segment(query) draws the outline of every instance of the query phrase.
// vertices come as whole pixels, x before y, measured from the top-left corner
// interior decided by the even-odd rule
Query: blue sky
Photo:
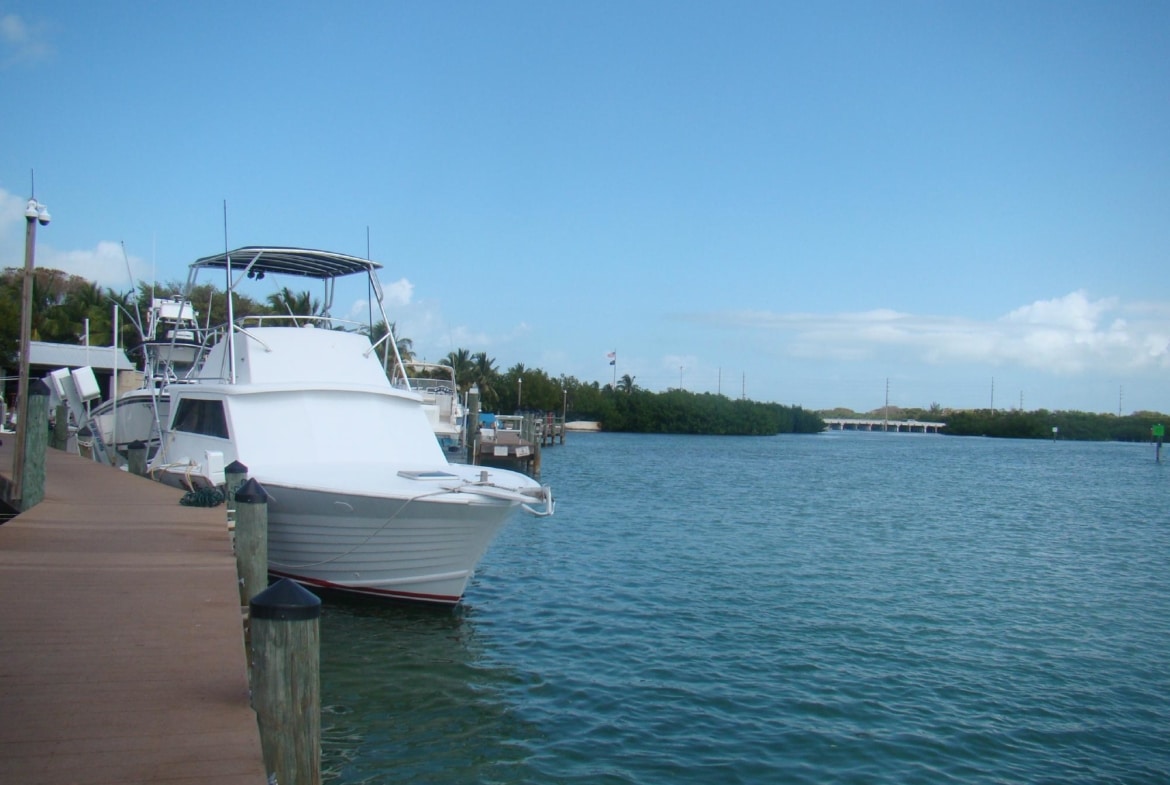
[[[124,250],[137,279],[185,280],[187,263],[223,249],[225,201],[228,245],[294,245],[367,255],[380,262],[399,330],[431,361],[457,348],[488,352],[502,370],[516,363],[607,384],[614,369],[651,391],[681,387],[815,408],[895,405],[1170,412],[1170,6],[1164,2],[365,2],[0,2],[0,266],[22,264],[24,204],[33,185],[54,218],[38,235],[37,264],[68,270],[117,289],[130,289]]]

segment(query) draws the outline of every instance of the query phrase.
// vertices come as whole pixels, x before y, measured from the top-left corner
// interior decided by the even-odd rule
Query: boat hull
[[[270,575],[290,578],[308,586],[376,597],[451,606],[459,602],[480,558],[515,510],[515,505],[493,500],[468,501],[468,497],[453,494],[419,499],[382,498],[285,487],[261,482],[268,496],[268,558]]]
[[[146,389],[138,389],[120,396],[116,406],[107,402],[93,411],[91,418],[98,429],[98,434],[104,445],[115,448],[123,457],[127,454],[129,445],[135,442],[141,442],[147,446],[149,456],[153,456],[160,443],[160,422],[166,422],[169,417],[169,401],[166,395]]]

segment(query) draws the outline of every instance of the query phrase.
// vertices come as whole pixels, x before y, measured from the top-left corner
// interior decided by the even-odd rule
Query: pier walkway
[[[0,526],[0,783],[15,785],[179,784],[260,785],[266,782],[256,717],[249,703],[236,568],[222,507],[210,509],[179,506],[180,491],[51,448],[47,451],[45,501]],[[15,437],[3,433],[0,448],[0,484],[8,486]]]

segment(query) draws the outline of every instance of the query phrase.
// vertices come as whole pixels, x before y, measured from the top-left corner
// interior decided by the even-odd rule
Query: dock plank
[[[179,506],[178,490],[52,449],[47,456],[45,500],[0,527],[0,783],[15,785],[97,785],[105,783],[265,783],[256,717],[249,704],[236,572],[223,510]],[[12,439],[7,436],[0,447],[0,476],[11,475]]]

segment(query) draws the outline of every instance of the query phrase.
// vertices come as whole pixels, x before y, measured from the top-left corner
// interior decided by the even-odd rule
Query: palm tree
[[[388,333],[393,334],[399,357],[404,363],[414,359],[413,344],[412,339],[399,335],[396,326],[396,322],[391,322],[388,326],[385,321],[380,321],[373,326],[371,333],[371,341],[377,345],[377,352],[380,359],[387,365],[386,354],[388,350],[388,346],[384,339]]]
[[[300,316],[318,316],[323,315],[323,309],[320,301],[312,296],[309,290],[294,294],[288,287],[284,287],[279,291],[270,295],[266,298],[270,307],[278,313],[286,313],[293,317]]]
[[[499,396],[497,389],[500,374],[495,366],[495,360],[487,356],[486,352],[477,352],[471,359],[473,364],[472,381],[480,389],[480,396],[485,408],[494,409],[498,403]]]
[[[126,292],[117,292],[109,288],[106,293],[108,300],[114,304],[120,313],[119,320],[119,334],[116,342],[123,347],[128,354],[141,344],[143,338],[142,333],[146,326],[141,323],[140,312],[137,305],[137,295],[133,290]]]
[[[466,392],[472,385],[473,367],[469,350],[461,348],[448,353],[440,362],[453,368],[457,385],[461,393]]]
[[[108,345],[112,336],[112,316],[108,300],[101,286],[90,282],[79,282],[66,292],[62,307],[69,315],[69,320],[81,326],[83,336],[88,327],[89,345]]]
[[[41,340],[63,343],[82,343],[88,326],[90,345],[105,345],[109,339],[110,315],[102,288],[77,276],[67,276],[57,271],[47,271],[59,274],[49,281],[42,294],[38,293],[37,281],[34,277],[34,302],[42,302],[48,307],[39,314],[41,324],[36,328]],[[34,323],[37,314],[34,310]]]
[[[618,380],[618,390],[628,394],[634,392],[637,388],[634,382],[635,377],[628,375],[630,374],[625,374]]]

